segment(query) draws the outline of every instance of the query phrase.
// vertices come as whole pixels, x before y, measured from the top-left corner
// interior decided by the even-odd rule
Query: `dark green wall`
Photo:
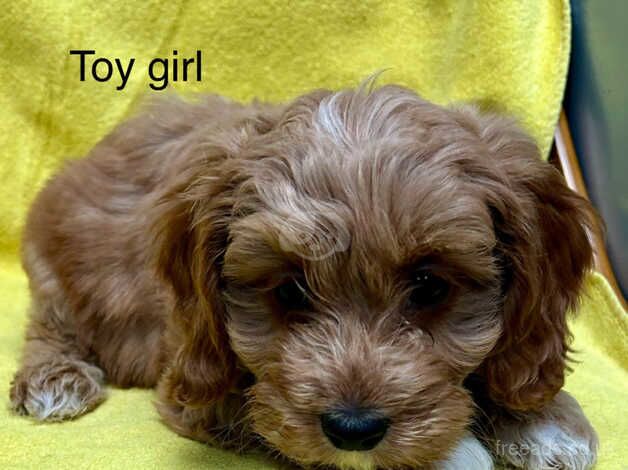
[[[572,0],[573,34],[571,64],[565,104],[576,148],[592,200],[603,216],[607,224],[608,249],[615,272],[625,297],[628,290],[628,0]]]

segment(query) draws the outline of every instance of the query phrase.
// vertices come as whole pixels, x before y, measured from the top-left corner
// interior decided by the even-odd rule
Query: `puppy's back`
[[[86,158],[70,162],[47,183],[34,202],[27,220],[22,247],[23,265],[29,277],[33,300],[33,315],[42,317],[42,322],[62,324],[83,354],[93,354],[111,382],[124,386],[154,386],[159,376],[164,352],[162,341],[169,294],[153,274],[148,253],[152,209],[190,164],[190,153],[203,142],[201,136],[230,117],[241,113],[244,107],[217,97],[210,97],[195,106],[176,99],[168,99],[150,107],[137,117],[122,124],[100,142]],[[57,319],[48,318],[54,310]]]

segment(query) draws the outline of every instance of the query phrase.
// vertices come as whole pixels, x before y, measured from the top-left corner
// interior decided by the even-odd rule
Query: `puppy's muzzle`
[[[389,425],[389,420],[377,413],[369,409],[351,408],[342,408],[321,415],[321,424],[323,432],[335,447],[342,450],[353,451],[364,451],[373,449],[382,439],[386,433]]]

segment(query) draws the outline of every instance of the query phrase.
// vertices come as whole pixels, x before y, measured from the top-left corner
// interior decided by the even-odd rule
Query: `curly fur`
[[[567,414],[555,399],[564,382],[569,340],[566,313],[576,305],[578,292],[593,257],[586,230],[596,224],[590,204],[569,190],[554,167],[540,160],[535,142],[510,121],[466,106],[445,108],[431,104],[403,87],[387,86],[371,90],[315,91],[285,105],[242,105],[214,96],[194,105],[171,98],[113,130],[85,159],[72,162],[46,185],[33,205],[24,235],[23,260],[30,282],[34,305],[22,363],[10,392],[14,408],[42,420],[69,418],[95,407],[104,397],[100,375],[113,385],[158,387],[160,413],[167,424],[180,434],[214,444],[241,448],[259,444],[303,465],[320,464],[346,468],[457,468],[464,455],[473,455],[475,469],[493,465],[468,431],[478,408],[488,420],[490,432],[477,434],[493,450],[497,441],[540,440],[552,433],[534,431],[547,422],[581,446],[560,446],[565,468],[584,468],[595,460],[595,434],[575,403]],[[376,408],[392,422],[383,442],[367,453],[337,450],[322,434],[319,416],[327,409],[350,404]],[[445,303],[424,310],[408,303],[414,270],[427,267],[452,287]],[[309,310],[295,314],[278,305],[273,289],[290,278],[298,279],[311,302]],[[506,459],[523,468],[539,468],[545,457],[518,458],[516,452]],[[48,406],[32,404],[49,390],[59,395]],[[464,380],[473,375],[474,390]]]

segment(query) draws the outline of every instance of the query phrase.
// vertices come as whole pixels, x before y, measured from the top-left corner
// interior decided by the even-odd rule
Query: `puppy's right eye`
[[[415,274],[414,285],[410,295],[410,302],[415,308],[428,307],[433,307],[445,301],[449,295],[450,287],[448,283],[443,279],[433,274],[429,270],[422,269]]]
[[[299,311],[306,310],[310,305],[309,297],[306,290],[295,280],[290,280],[275,288],[275,297],[280,305],[287,311]]]

